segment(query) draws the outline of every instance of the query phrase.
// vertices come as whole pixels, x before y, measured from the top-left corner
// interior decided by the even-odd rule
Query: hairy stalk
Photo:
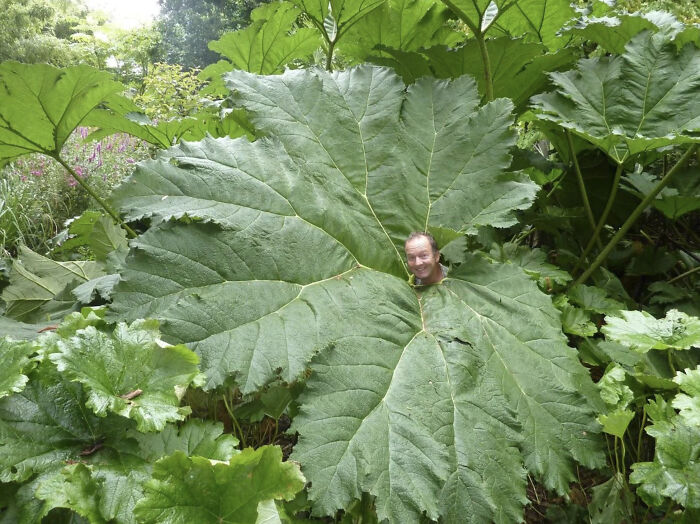
[[[585,272],[572,285],[583,284],[590,276],[603,262],[612,250],[624,236],[644,210],[651,204],[656,197],[670,181],[675,174],[680,170],[695,152],[697,145],[693,144],[678,161],[658,183],[654,189],[650,192],[634,210],[616,233]]]
[[[484,69],[485,92],[487,101],[492,101],[494,98],[493,87],[493,83],[490,60],[484,36],[482,33],[475,33],[475,36],[478,43]]]
[[[636,452],[637,456],[637,462],[642,461],[641,455],[642,445],[642,439],[647,416],[646,405],[644,405],[643,408],[642,417],[639,430],[637,444],[637,448]]]
[[[223,394],[222,396],[226,410],[230,417],[234,426],[234,431],[238,432],[240,442],[243,448],[247,447],[246,439],[241,427],[236,418],[231,407],[229,405],[226,394]]]
[[[610,194],[605,207],[601,216],[586,247],[577,262],[572,272],[575,273],[581,266],[595,244],[600,242],[600,234],[614,203],[622,174],[623,164],[619,163],[614,176],[613,183]]]
[[[57,153],[53,158],[61,164],[72,177],[110,216],[119,225],[124,228],[130,238],[136,238],[137,234],[133,231],[109,205],[109,204],[100,197],[82,178],[77,175],[70,165],[65,162]]]
[[[576,174],[582,201],[592,230],[596,231],[596,224],[587,194],[585,184],[578,160],[575,151],[573,142],[570,131],[567,128],[566,133],[567,141],[569,146],[570,154],[572,159]],[[595,237],[599,250],[603,248],[599,235]]]

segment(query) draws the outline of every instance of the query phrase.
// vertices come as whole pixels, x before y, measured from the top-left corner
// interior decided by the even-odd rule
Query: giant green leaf
[[[329,0],[328,2],[316,0],[291,0],[292,3],[299,7],[321,32],[328,43],[338,43],[348,31],[364,17],[368,15],[385,3],[388,0]]]
[[[292,33],[293,26],[301,13],[300,9],[288,2],[271,2],[261,5],[251,12],[251,24],[243,29],[225,34],[219,39],[209,43],[209,48],[223,55],[228,60],[223,60],[209,66],[202,71],[200,77],[211,81],[208,91],[212,92],[224,89],[221,74],[237,69],[262,74],[280,73],[295,60],[306,58],[320,47],[321,41],[318,33],[312,28],[298,28]]]
[[[18,258],[14,260],[10,276],[10,285],[3,289],[2,298],[7,304],[6,315],[12,318],[26,322],[35,322],[60,317],[77,307],[74,298],[68,292],[77,285],[104,274],[101,264],[89,261],[77,261],[59,262],[40,255],[23,246],[20,250]],[[62,293],[68,297],[61,296]]]
[[[625,345],[644,354],[651,349],[688,349],[693,346],[700,346],[700,319],[675,310],[670,310],[664,318],[657,319],[645,311],[621,311],[619,316],[605,316],[606,325],[601,329],[608,339]]]
[[[60,152],[65,141],[86,116],[111,95],[124,89],[123,84],[113,81],[110,73],[85,66],[77,66],[60,69],[44,64],[23,64],[7,62],[0,65],[0,166],[12,159],[25,154],[37,152],[55,156]]]
[[[474,82],[466,77],[451,81],[421,80],[408,88],[388,69],[363,67],[340,73],[291,71],[271,78],[238,73],[228,76],[235,102],[246,108],[255,126],[267,137],[250,144],[247,140],[209,139],[172,148],[160,160],[143,164],[115,195],[129,218],[153,217],[154,227],[134,241],[112,308],[113,317],[153,316],[162,320],[163,333],[173,341],[187,342],[200,356],[210,389],[230,380],[248,394],[279,378],[291,382],[313,369],[294,428],[301,434],[294,453],[311,482],[316,513],[331,514],[366,492],[376,496],[379,517],[402,523],[417,522],[423,513],[456,521],[519,520],[525,501],[526,471],[536,474],[547,486],[563,492],[575,477],[574,460],[592,466],[601,462],[592,407],[597,392],[562,333],[558,312],[520,268],[470,257],[440,285],[412,288],[404,265],[403,242],[410,231],[433,227],[445,237],[476,232],[480,225],[506,226],[515,223],[514,209],[529,206],[537,186],[520,175],[507,172],[512,142],[510,104],[501,99],[480,108]]]
[[[700,98],[696,95],[700,82],[700,50],[689,43],[680,52],[660,34],[653,35],[646,32],[638,35],[629,42],[623,55],[580,60],[576,70],[563,73],[552,73],[551,78],[557,87],[556,91],[532,97],[540,120],[551,121],[574,132],[604,151],[619,164],[631,155],[669,145],[700,141]]]
[[[179,407],[180,401],[186,389],[199,375],[197,356],[184,346],[171,346],[161,347],[158,343],[157,323],[150,321],[138,321],[131,325],[119,324],[111,336],[92,327],[85,328],[72,337],[58,344],[58,351],[49,356],[57,365],[58,370],[74,380],[84,384],[88,394],[86,405],[101,417],[111,412],[136,420],[139,431],[161,431],[167,423],[183,419],[190,411],[189,407]]]
[[[656,26],[639,13],[614,16],[593,17],[583,16],[564,31],[596,43],[609,52],[620,54],[624,52],[625,46],[632,37],[645,30],[655,30]]]
[[[188,458],[184,453],[178,451],[171,456],[160,460],[154,467],[153,479],[146,483],[146,496],[136,505],[135,514],[141,523],[162,523],[195,522],[203,524],[217,524],[226,523],[235,524],[252,523],[257,520],[259,502],[271,499],[281,499],[290,500],[304,487],[305,481],[297,466],[290,462],[283,463],[280,447],[265,446],[255,450],[248,448],[225,462],[213,463],[207,459],[199,457]]]

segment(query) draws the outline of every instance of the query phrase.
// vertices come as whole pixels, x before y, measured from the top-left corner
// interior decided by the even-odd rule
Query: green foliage
[[[606,316],[605,320],[606,324],[601,330],[610,339],[627,346],[643,354],[651,349],[688,349],[694,346],[700,346],[700,319],[672,309],[667,314],[665,318],[657,319],[643,311],[620,311],[621,317]]]
[[[51,355],[51,360],[56,364],[58,371],[75,381],[82,383],[87,393],[86,406],[90,408],[99,416],[105,416],[109,411],[136,420],[138,431],[161,431],[167,423],[182,420],[191,410],[179,407],[181,397],[189,385],[198,379],[198,358],[184,346],[171,346],[161,347],[157,338],[157,322],[136,322],[129,326],[119,324],[111,337],[91,327],[86,328],[67,341],[58,344],[56,352]]]
[[[25,247],[20,249],[19,257],[14,261],[10,275],[10,284],[2,291],[2,299],[7,303],[6,315],[17,320],[28,322],[39,322],[59,318],[76,309],[77,305],[70,291],[78,285],[91,279],[104,275],[103,268],[100,264],[89,261],[78,261],[58,262],[38,254]]]
[[[234,456],[226,463],[213,463],[207,459],[199,457],[188,457],[180,451],[157,462],[154,467],[153,479],[145,484],[145,496],[134,509],[138,521],[145,523],[178,522],[225,523],[256,522],[259,504],[269,500],[280,499],[291,500],[304,486],[305,480],[294,463],[281,463],[281,449],[273,447],[262,447],[254,451],[249,448]]]
[[[26,374],[31,368],[33,364],[29,357],[33,353],[33,349],[30,343],[24,341],[14,342],[5,338],[0,340],[0,353],[3,359],[3,366],[0,372],[0,398],[4,397],[10,394],[22,391],[28,380]]]
[[[143,79],[142,84],[142,90],[134,97],[133,101],[149,118],[157,120],[169,120],[173,118],[189,116],[196,113],[201,103],[199,92],[204,84],[198,79],[197,70],[184,71],[181,66],[156,63]]]
[[[553,122],[576,133],[605,152],[617,163],[623,163],[631,155],[664,146],[699,141],[695,134],[700,124],[700,102],[695,94],[700,80],[700,51],[692,45],[686,46],[679,52],[660,35],[644,33],[632,39],[621,56],[580,60],[576,71],[551,74],[558,91],[533,97],[539,119]],[[683,111],[676,111],[673,107],[683,107]]]
[[[166,157],[142,166],[115,197],[130,218],[152,217],[159,224],[135,241],[112,308],[115,315],[161,317],[167,337],[189,343],[201,357],[210,389],[232,379],[244,393],[255,391],[278,377],[291,382],[304,372],[315,352],[311,376],[293,427],[301,434],[294,452],[312,483],[311,497],[318,513],[328,514],[345,507],[364,490],[376,496],[379,517],[399,522],[416,521],[424,510],[432,518],[474,512],[474,519],[517,518],[525,501],[525,466],[559,492],[574,478],[572,458],[590,466],[599,462],[590,410],[594,394],[586,374],[561,336],[556,312],[547,298],[519,268],[471,259],[439,286],[413,290],[399,250],[408,231],[430,225],[446,235],[474,231],[479,224],[514,225],[513,208],[526,207],[536,186],[517,174],[498,173],[509,165],[511,105],[500,100],[479,108],[474,81],[463,79],[447,83],[423,80],[408,88],[389,70],[362,67],[344,73],[290,72],[270,78],[235,72],[228,77],[236,102],[246,108],[255,127],[269,137],[264,140],[208,140],[171,149]],[[552,373],[566,393],[566,407],[549,404]],[[484,431],[464,432],[475,425]]]

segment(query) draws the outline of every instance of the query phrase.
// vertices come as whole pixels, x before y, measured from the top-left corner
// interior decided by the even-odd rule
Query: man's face
[[[408,266],[410,271],[425,284],[435,283],[441,279],[442,275],[442,271],[439,265],[439,252],[433,252],[429,239],[425,237],[418,237],[410,240],[406,243],[405,248]]]

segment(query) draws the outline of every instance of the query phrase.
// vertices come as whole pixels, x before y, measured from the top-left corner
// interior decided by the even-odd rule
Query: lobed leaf
[[[295,452],[312,484],[315,513],[331,515],[365,492],[375,495],[380,518],[402,523],[417,522],[423,515],[455,521],[519,520],[525,500],[526,470],[535,473],[549,487],[563,492],[574,477],[574,460],[592,466],[602,461],[592,409],[598,393],[562,333],[558,312],[520,268],[470,257],[441,284],[420,289],[409,285],[402,250],[408,232],[430,228],[446,237],[476,232],[480,225],[507,226],[516,222],[514,210],[529,206],[538,187],[522,175],[505,172],[511,162],[511,104],[501,99],[480,108],[475,83],[467,77],[448,82],[424,78],[408,88],[386,68],[362,67],[339,73],[289,71],[280,76],[260,77],[237,71],[227,77],[235,99],[265,137],[256,141],[220,139],[178,145],[157,161],[143,164],[115,195],[129,218],[152,217],[153,228],[134,241],[112,307],[112,317],[155,316],[171,341],[186,342],[200,355],[209,390],[231,381],[245,394],[257,391],[276,380],[291,382],[313,370],[294,427],[301,434]],[[200,467],[177,458],[178,468]],[[154,508],[147,518],[159,518]]]
[[[665,146],[700,141],[700,100],[696,95],[700,80],[700,50],[690,43],[679,52],[662,34],[653,35],[645,31],[635,37],[627,44],[624,55],[580,60],[576,70],[563,73],[554,73],[550,75],[557,88],[554,92],[538,95],[532,98],[539,119],[553,122],[576,133],[603,150],[618,163],[624,162],[628,156]],[[683,111],[677,111],[676,107],[683,107]]]
[[[113,80],[110,73],[82,65],[60,69],[44,64],[21,64],[13,62],[0,63],[0,166],[13,159],[28,153],[41,153],[51,156],[57,155],[72,132],[91,112],[112,95],[123,90],[125,86]]]
[[[677,372],[673,380],[678,384],[683,392],[676,395],[672,402],[672,406],[679,410],[681,419],[689,426],[700,427],[700,365],[695,369],[687,369],[683,372]]]
[[[186,389],[199,375],[197,356],[184,346],[161,347],[157,339],[157,324],[147,321],[138,321],[131,325],[119,324],[111,337],[93,327],[87,327],[69,339],[58,342],[58,351],[50,355],[51,360],[56,363],[58,371],[83,384],[88,392],[86,405],[103,418],[109,411],[136,420],[139,431],[161,431],[167,423],[183,419],[190,411],[189,407],[179,407],[180,400]]]
[[[152,480],[146,482],[144,498],[135,506],[135,514],[139,522],[148,523],[193,522],[207,524],[255,522],[258,515],[258,503],[272,499],[291,500],[295,493],[303,489],[305,480],[299,471],[298,466],[290,462],[283,462],[280,447],[265,446],[255,450],[247,448],[226,462],[213,462],[201,457],[188,457],[180,451],[155,463]]]

